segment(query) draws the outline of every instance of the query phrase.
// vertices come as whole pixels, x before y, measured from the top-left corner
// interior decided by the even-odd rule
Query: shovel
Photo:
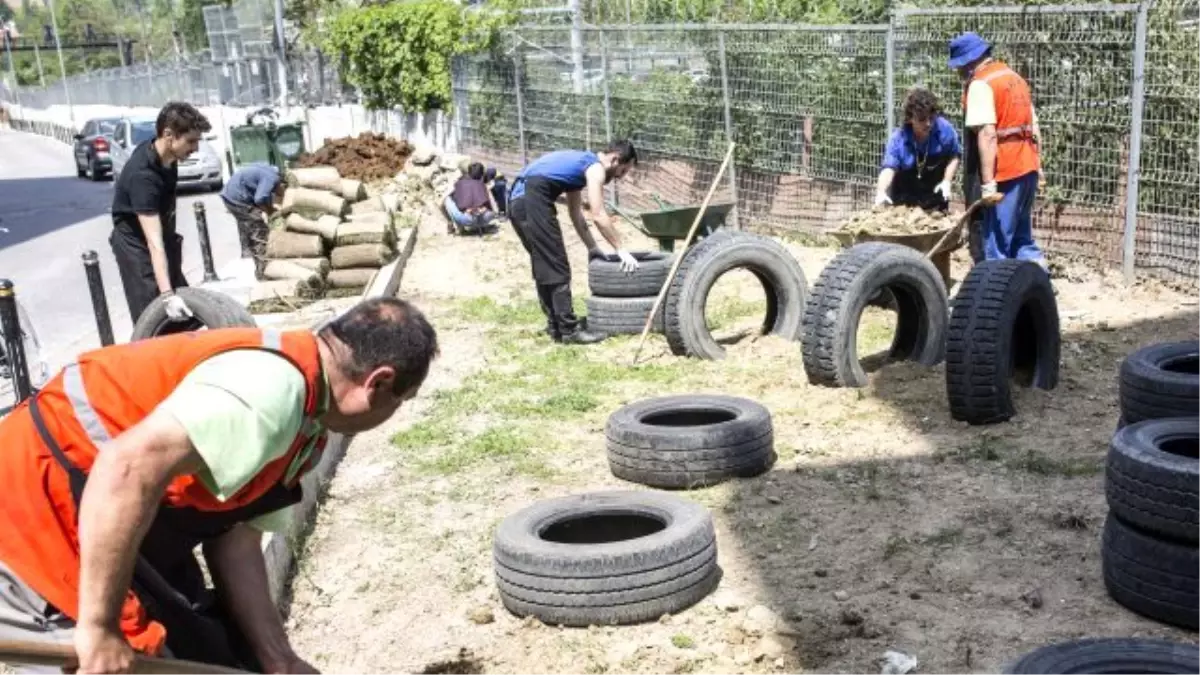
[[[972,216],[980,207],[994,205],[999,203],[1005,195],[997,193],[987,198],[981,198],[970,205],[952,228],[946,232],[926,254],[927,259],[938,253],[943,245],[954,237],[960,235],[962,230]]]
[[[69,644],[55,644],[30,641],[0,640],[0,663],[57,667],[62,668],[64,672],[74,672],[78,665],[78,660],[74,647]],[[189,674],[245,673],[249,672],[199,662],[153,657],[135,654],[132,673]]]

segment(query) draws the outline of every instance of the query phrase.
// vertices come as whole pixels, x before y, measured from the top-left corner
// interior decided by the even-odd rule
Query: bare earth
[[[1140,344],[1197,336],[1197,299],[1153,286],[1122,287],[1119,281],[1077,271],[1056,280],[1064,343],[1061,383],[1053,392],[1021,391],[1016,419],[990,427],[971,427],[949,420],[942,369],[895,363],[882,367],[864,390],[819,388],[807,383],[798,345],[773,338],[743,339],[723,362],[707,362],[671,357],[662,336],[651,336],[639,367],[628,366],[637,338],[623,337],[590,347],[558,347],[542,334],[526,257],[508,225],[490,239],[448,237],[440,223],[427,221],[404,278],[402,294],[425,310],[439,331],[442,353],[421,396],[382,428],[354,439],[301,553],[287,622],[296,647],[323,669],[344,672],[879,672],[881,657],[890,648],[918,658],[918,672],[996,671],[1012,658],[1048,642],[1085,636],[1157,636],[1194,642],[1197,636],[1140,618],[1108,599],[1100,574],[1099,539],[1104,516],[1103,469],[1108,440],[1116,424],[1116,376],[1119,360]],[[767,475],[679,495],[709,506],[716,521],[724,579],[713,596],[677,616],[642,626],[563,629],[516,618],[504,611],[491,578],[491,536],[500,519],[536,500],[589,490],[637,488],[611,477],[604,457],[603,425],[616,407],[645,396],[716,391],[758,399],[773,412],[779,461]],[[744,274],[715,291],[708,314],[734,333],[746,326],[762,291]],[[812,285],[835,250],[790,245]],[[886,316],[865,316],[859,340],[882,350],[890,338]],[[585,253],[568,226],[578,302],[586,293]]]

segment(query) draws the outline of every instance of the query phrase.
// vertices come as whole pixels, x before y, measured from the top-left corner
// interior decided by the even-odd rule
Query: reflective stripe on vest
[[[78,362],[72,362],[63,369],[63,387],[74,414],[92,443],[98,445],[109,442],[113,439],[101,421],[99,416],[88,397]],[[264,348],[282,354],[282,333],[274,329],[262,329],[262,344]],[[311,426],[306,426],[303,432],[305,436],[312,437]],[[312,420],[306,418],[306,422],[315,425]]]

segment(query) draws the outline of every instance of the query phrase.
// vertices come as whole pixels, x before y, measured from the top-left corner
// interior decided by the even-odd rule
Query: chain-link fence
[[[188,101],[196,105],[219,105],[238,106],[277,105],[283,102],[284,90],[280,85],[278,61],[268,58],[247,58],[214,62],[200,54],[178,60],[93,71],[42,87],[20,87],[8,94],[14,101],[31,108],[45,108],[54,105],[97,105],[158,107],[170,100]],[[356,101],[354,90],[342,85],[335,64],[318,52],[294,54],[288,61],[288,103],[315,105]]]
[[[703,24],[587,27],[566,25],[522,27],[502,52],[460,61],[455,72],[455,119],[463,149],[510,171],[547,150],[566,147],[600,148],[609,138],[630,137],[647,160],[635,179],[618,186],[618,203],[636,209],[656,208],[658,202],[689,203],[700,201],[730,139],[739,144],[730,178],[715,198],[735,201],[741,226],[814,234],[838,225],[850,212],[869,206],[887,132],[900,122],[906,89],[919,84],[936,92],[948,117],[961,129],[963,84],[946,64],[947,41],[962,30],[976,30],[995,44],[995,53],[1031,83],[1043,136],[1043,164],[1048,181],[1034,216],[1039,239],[1050,251],[1083,257],[1103,266],[1124,266],[1195,285],[1200,251],[1200,168],[1197,155],[1200,136],[1200,54],[1197,50],[1196,0],[1155,4],[981,7],[896,10],[889,25],[828,26]]]

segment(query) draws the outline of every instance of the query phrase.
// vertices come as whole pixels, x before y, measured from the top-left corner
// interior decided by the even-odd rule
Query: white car
[[[222,165],[220,157],[211,142],[216,140],[216,136],[210,133],[201,138],[197,152],[179,162],[177,188],[199,187],[206,190],[215,191],[223,188]],[[114,185],[119,178],[120,173],[135,147],[156,137],[155,127],[156,121],[153,117],[136,119],[123,118],[117,124],[112,134],[113,140],[111,150],[112,172]]]

